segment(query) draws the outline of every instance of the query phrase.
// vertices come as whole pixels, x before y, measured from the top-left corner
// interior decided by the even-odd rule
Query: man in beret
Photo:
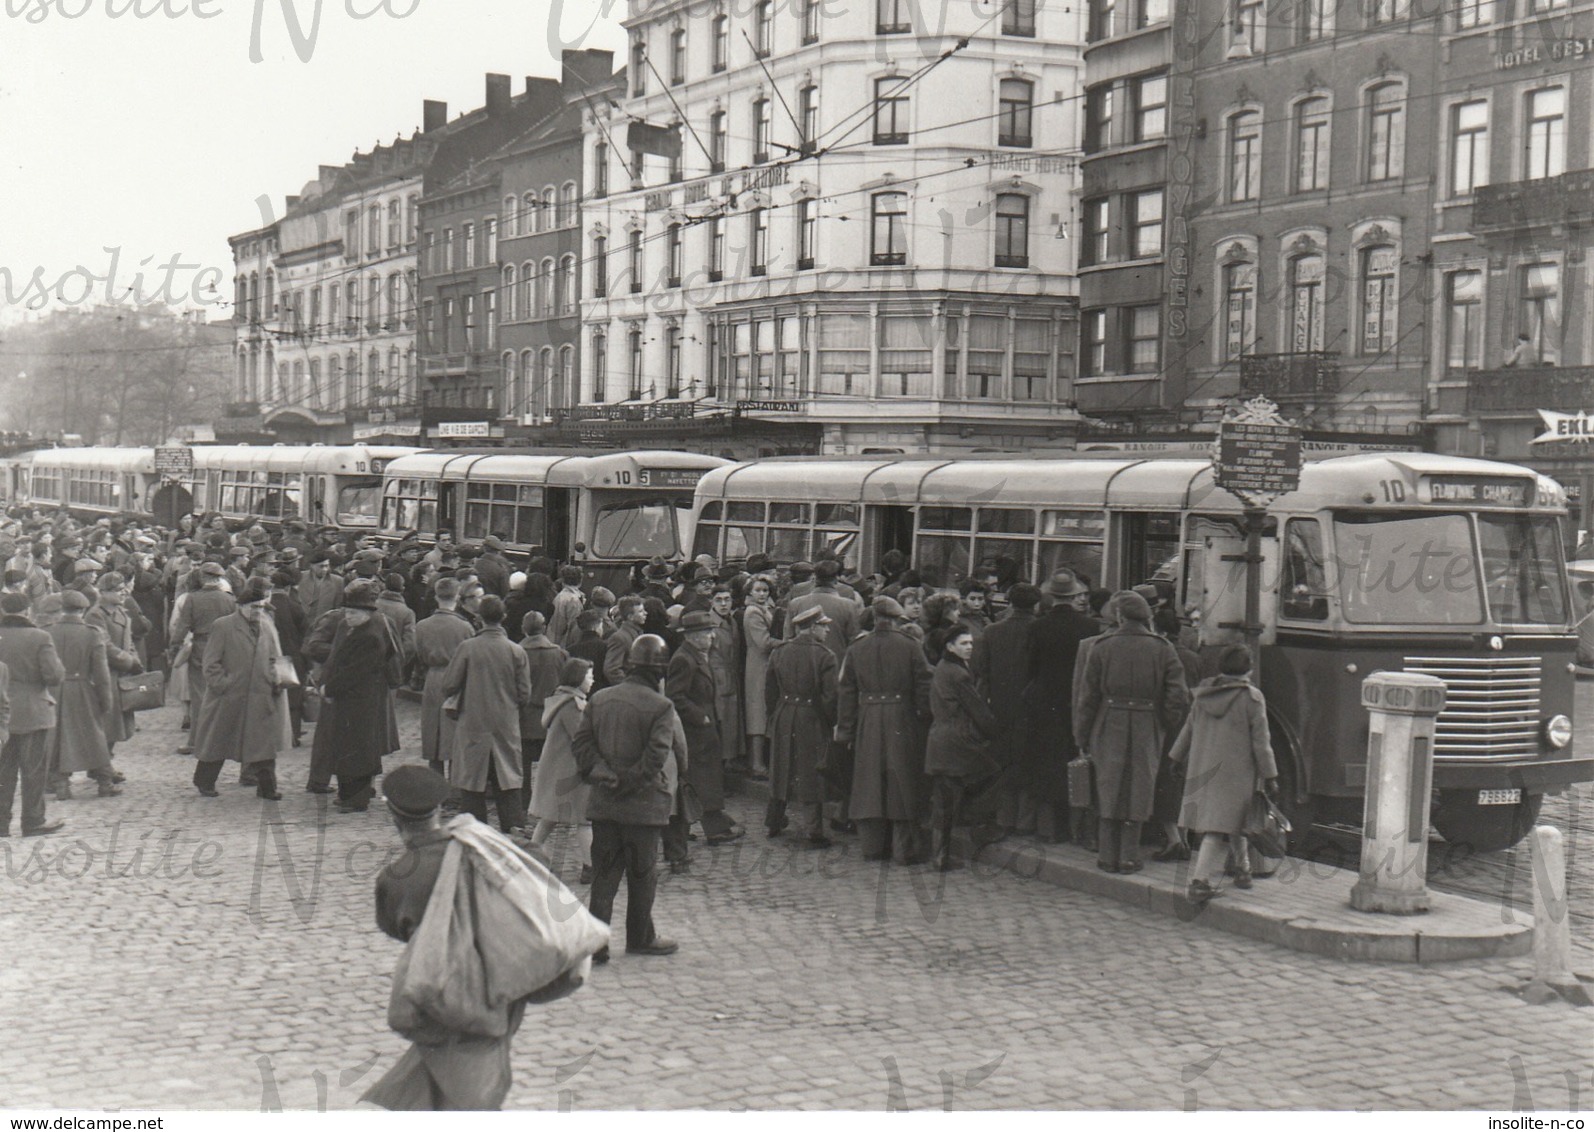
[[[1030,636],[1037,621],[1036,610],[1043,598],[1039,588],[1029,583],[1015,583],[1008,592],[1009,608],[1006,614],[976,637],[970,667],[984,693],[1001,730],[993,751],[1007,770],[1003,801],[996,820],[1003,826],[1033,833],[1035,822],[1032,801],[1024,814],[1028,793],[1023,788],[1017,771],[1031,742],[1022,693],[1028,680]]]
[[[236,611],[214,622],[206,646],[203,664],[207,693],[192,728],[197,761],[192,783],[203,797],[217,797],[216,782],[224,761],[237,760],[254,784],[260,799],[280,801],[275,769],[278,752],[289,747],[293,739],[286,690],[277,679],[277,661],[283,655],[271,614],[272,586],[263,578],[250,578],[238,596]]]
[[[46,739],[57,720],[53,692],[61,686],[65,673],[50,634],[28,619],[29,603],[24,594],[8,593],[0,597],[0,663],[7,675],[6,695],[8,714],[0,749],[0,833],[9,836],[12,808],[20,783],[22,836],[46,835],[62,829],[63,822],[47,820],[45,796],[48,775]]]
[[[204,562],[198,568],[201,578],[200,590],[188,592],[174,611],[168,643],[168,651],[174,659],[185,640],[191,638],[192,642],[188,661],[190,720],[197,720],[205,696],[204,655],[212,625],[219,619],[234,612],[237,605],[235,598],[223,588],[226,571],[218,562]],[[186,744],[178,748],[178,754],[193,754],[193,745]]]
[[[84,622],[91,603],[79,590],[69,588],[61,594],[62,612],[59,622],[47,628],[65,671],[59,697],[59,709],[51,759],[54,792],[60,801],[70,797],[69,779],[75,771],[84,771],[97,783],[99,796],[113,796],[122,792],[115,782],[110,752],[102,722],[114,706],[111,675],[107,658],[107,643],[102,633]]]

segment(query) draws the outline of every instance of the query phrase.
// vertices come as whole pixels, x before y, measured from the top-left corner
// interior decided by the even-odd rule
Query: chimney
[[[448,104],[442,101],[426,100],[423,103],[423,132],[431,132],[446,125],[448,120]]]
[[[509,111],[513,100],[511,80],[508,75],[488,73],[486,77],[486,108],[488,116],[497,116]]]
[[[607,81],[613,72],[614,60],[612,51],[592,49],[564,51],[561,56],[561,85],[567,98],[585,88],[595,86]]]

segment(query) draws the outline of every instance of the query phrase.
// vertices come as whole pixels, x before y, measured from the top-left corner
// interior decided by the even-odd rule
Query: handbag
[[[165,703],[165,679],[162,672],[156,671],[123,674],[117,678],[121,711],[144,711],[163,707]]]
[[[305,688],[301,700],[301,717],[303,721],[313,723],[318,722],[322,700],[322,694],[320,688],[313,685]]]
[[[272,673],[271,677],[273,686],[278,690],[299,687],[301,683],[292,658],[287,656],[278,656],[272,659]]]
[[[1292,826],[1276,803],[1261,790],[1253,794],[1242,831],[1252,847],[1265,857],[1282,858],[1287,855],[1288,839]]]
[[[451,694],[444,699],[441,706],[443,712],[450,720],[458,720],[461,709],[462,691]]]

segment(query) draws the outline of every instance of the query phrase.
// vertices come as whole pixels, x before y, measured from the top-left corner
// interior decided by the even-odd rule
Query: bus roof
[[[246,468],[257,470],[320,473],[371,474],[373,461],[386,461],[423,451],[413,447],[377,445],[326,446],[258,445],[202,445],[193,447],[195,467],[199,469]]]
[[[148,448],[77,447],[34,450],[20,458],[27,465],[59,466],[73,468],[130,473],[151,473],[153,469],[153,450]]]
[[[386,466],[387,477],[435,479],[445,482],[492,481],[543,484],[566,487],[644,486],[635,475],[646,468],[705,472],[730,464],[722,458],[678,451],[647,451],[602,453],[562,452],[519,453],[511,450],[433,450],[395,459]],[[632,472],[632,482],[620,483],[615,473]]]

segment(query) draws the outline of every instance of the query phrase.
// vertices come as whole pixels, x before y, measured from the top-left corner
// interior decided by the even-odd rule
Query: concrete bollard
[[[1350,904],[1358,910],[1396,914],[1414,914],[1428,911],[1430,906],[1426,883],[1427,832],[1432,779],[1432,753],[1435,718],[1444,706],[1446,690],[1443,680],[1430,676],[1399,672],[1376,672],[1364,679],[1361,700],[1370,713],[1364,821],[1359,879],[1351,890]]]
[[[1571,967],[1571,945],[1563,836],[1560,830],[1551,826],[1537,826],[1531,833],[1531,863],[1533,883],[1534,932],[1534,977],[1523,990],[1523,997],[1532,1004],[1542,1004],[1559,998],[1578,1006],[1590,1006],[1594,1001]]]

